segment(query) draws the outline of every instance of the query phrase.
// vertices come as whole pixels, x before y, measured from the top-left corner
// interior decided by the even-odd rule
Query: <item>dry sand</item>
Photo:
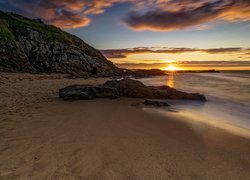
[[[99,84],[108,79],[67,79],[62,75],[44,75],[12,74],[0,73],[0,80],[0,165],[0,179],[109,179],[158,179],[237,179],[250,179],[250,140],[239,137],[209,126],[203,127],[203,133],[198,133],[185,124],[168,117],[144,112],[140,106],[136,107],[130,105],[141,100],[137,99],[125,99],[107,100],[103,99],[90,101],[65,102],[59,99],[57,93],[59,88],[72,84]]]

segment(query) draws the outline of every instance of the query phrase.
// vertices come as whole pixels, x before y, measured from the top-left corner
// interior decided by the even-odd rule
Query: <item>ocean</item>
[[[182,120],[192,122],[193,125],[196,124],[195,128],[199,130],[200,124],[208,124],[220,128],[222,128],[234,134],[250,138],[250,71],[224,71],[220,73],[174,73],[167,76],[159,76],[151,78],[140,79],[144,84],[153,86],[166,85],[173,87],[173,88],[187,92],[201,93],[205,95],[207,99],[206,103],[201,102],[182,100],[165,100],[172,105],[170,108],[160,109],[145,108],[146,111],[154,111],[163,115],[169,116],[170,115]]]

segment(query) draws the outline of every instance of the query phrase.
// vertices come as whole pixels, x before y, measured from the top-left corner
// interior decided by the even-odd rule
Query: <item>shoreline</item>
[[[181,110],[174,110],[174,111],[162,109],[163,108],[144,108],[147,113],[152,113],[159,116],[168,117],[172,119],[176,119],[176,120],[186,124],[193,128],[195,130],[193,131],[198,131],[202,132],[203,127],[208,128],[206,127],[218,129],[222,131],[225,131],[225,133],[233,134],[233,135],[248,139],[250,139],[250,129],[239,126],[236,124],[230,124],[226,122],[222,121],[216,121],[209,119],[212,117],[206,118],[208,117],[198,118],[202,116],[197,117],[197,114],[193,114],[187,110],[184,112]]]
[[[130,179],[242,179],[249,177],[250,159],[250,140],[231,134],[219,129],[208,126],[202,126],[202,133],[193,129],[188,124],[181,122],[186,119],[177,120],[170,116],[162,116],[144,112],[141,106],[130,106],[134,103],[141,102],[140,99],[123,98],[111,100],[103,99],[84,101],[66,102],[58,98],[57,92],[59,88],[72,84],[99,84],[108,79],[70,79],[35,76],[26,74],[26,78],[22,76],[7,75],[6,83],[1,85],[0,94],[5,104],[5,111],[1,110],[0,127],[1,140],[0,149],[0,177],[6,179]]]

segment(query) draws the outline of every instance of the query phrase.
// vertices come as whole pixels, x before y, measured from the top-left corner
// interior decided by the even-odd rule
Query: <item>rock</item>
[[[153,100],[146,100],[142,103],[147,106],[161,107],[166,106],[171,106],[166,102],[159,101]]]
[[[79,38],[61,30],[56,27],[44,24],[41,20],[32,20],[16,14],[9,14],[0,11],[0,71],[17,72],[48,73],[66,73],[78,77],[82,77],[86,78],[91,76],[98,77],[109,77],[120,74],[120,70],[111,62],[106,59],[100,52],[87,44]]]
[[[72,85],[59,90],[59,97],[63,98],[65,100],[88,100],[98,98],[116,98],[120,97],[118,92],[116,89],[109,87],[94,86],[84,85]]]
[[[115,80],[107,81],[107,82],[103,84],[103,86],[108,87],[116,88],[118,91],[120,95],[120,96],[125,97],[144,98],[145,98],[153,96],[151,89],[146,86],[141,82],[136,80],[132,80],[132,79],[127,78],[125,79],[119,80]]]
[[[188,93],[180,91],[177,90],[168,86],[147,86],[145,85],[141,82],[137,80],[127,78],[119,81],[116,80],[108,81],[102,86],[105,86],[115,88],[119,91],[120,96],[125,97],[145,98],[156,99],[184,99],[197,100],[206,101],[206,99],[204,95],[196,93]]]
[[[200,94],[196,94],[183,92],[166,86],[146,86],[141,82],[136,80],[128,79],[124,79],[120,80],[112,80],[98,86],[89,86],[79,85],[69,86],[65,88],[59,90],[59,96],[66,100],[88,99],[99,98],[113,98],[124,97],[139,98],[162,99],[186,99],[193,100],[206,101],[205,95]]]
[[[190,93],[179,91],[175,89],[168,86],[156,86],[158,87],[153,86],[149,86],[153,94],[154,95],[150,98],[157,99],[180,99],[195,100],[206,101],[206,99],[204,95],[197,93]]]

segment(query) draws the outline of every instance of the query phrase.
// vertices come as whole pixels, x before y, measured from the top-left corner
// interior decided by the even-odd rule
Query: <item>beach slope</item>
[[[103,99],[84,101],[67,102],[58,98],[58,89],[73,84],[87,84],[94,85],[103,83],[108,79],[69,79],[62,75],[45,75],[11,74],[2,73],[0,80],[1,113],[0,120],[0,179],[133,179],[212,179],[247,179],[250,175],[250,143],[249,139],[236,136],[210,126],[203,125],[200,132],[194,130],[187,124],[167,116],[163,116],[145,111],[143,106],[130,106],[141,101],[140,99],[124,98],[111,100]]]

